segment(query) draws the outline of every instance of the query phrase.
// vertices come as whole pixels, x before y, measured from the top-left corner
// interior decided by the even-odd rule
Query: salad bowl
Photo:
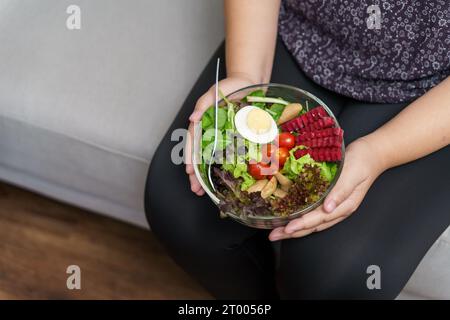
[[[195,174],[206,194],[217,206],[222,217],[228,217],[248,226],[263,229],[271,229],[282,226],[320,206],[337,181],[343,168],[345,149],[342,130],[336,118],[323,101],[307,91],[288,85],[270,83],[250,86],[233,92],[219,101],[219,111],[217,118],[213,106],[204,113],[202,121],[195,124],[194,131],[192,156]],[[218,146],[220,150],[228,150],[231,146],[235,147],[236,142],[221,132],[228,128],[244,141],[243,148],[247,153],[253,144],[258,151],[254,156],[240,156],[237,146],[237,158],[247,159],[241,164],[226,164],[227,154],[221,158],[214,154],[211,145]],[[296,138],[295,146],[290,145],[289,150],[281,146],[283,142],[279,138],[283,134]],[[246,205],[229,205],[230,202],[236,203],[235,198],[244,197]],[[256,169],[259,164],[269,170],[264,177]],[[224,185],[230,187],[233,183],[240,187],[232,191],[222,189]],[[298,112],[286,118],[285,114],[290,107]],[[311,194],[299,191],[304,185],[308,185]],[[304,202],[299,202],[294,191],[305,197]],[[284,158],[280,158],[282,149],[290,151]],[[320,172],[319,188],[313,186]],[[208,175],[210,164],[212,168],[213,182]],[[270,115],[272,126],[268,123],[264,112]],[[273,182],[275,186],[270,193],[265,192]],[[316,179],[303,183],[312,175],[317,175]],[[289,182],[290,188],[284,188],[283,179]],[[277,150],[269,154],[267,145]],[[276,132],[273,134],[273,123],[276,123]],[[273,161],[275,152],[278,156],[277,161]],[[278,142],[272,141],[275,134]],[[261,190],[257,185],[264,185]]]

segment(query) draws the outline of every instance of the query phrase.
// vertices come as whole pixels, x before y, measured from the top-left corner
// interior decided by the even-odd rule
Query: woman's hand
[[[186,173],[188,174],[192,191],[199,196],[203,196],[204,192],[201,186],[195,175],[192,160],[192,142],[194,123],[201,121],[202,115],[209,107],[215,103],[215,86],[213,86],[203,95],[198,100],[194,110],[189,119],[190,121],[186,145],[185,152]],[[219,82],[219,89],[225,96],[241,88],[256,84],[250,77],[242,74],[230,76]]]
[[[268,237],[273,241],[296,237],[301,237],[317,231],[321,231],[328,228],[341,221],[353,213],[359,206],[374,180],[385,170],[417,159],[449,145],[450,141],[450,76],[448,78],[413,102],[395,117],[374,132],[350,144],[346,152],[343,171],[336,185],[325,200],[324,205],[298,219],[292,221],[284,227],[274,229]]]
[[[274,229],[269,236],[269,240],[274,241],[283,239],[303,237],[312,233],[324,230],[340,222],[349,216],[358,208],[375,179],[384,171],[383,165],[373,154],[373,150],[367,140],[360,138],[349,145],[346,151],[344,165],[342,172],[336,184],[325,200],[323,205],[299,218],[291,221],[285,226]]]

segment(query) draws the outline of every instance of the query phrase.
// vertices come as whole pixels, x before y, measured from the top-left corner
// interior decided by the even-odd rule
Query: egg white
[[[242,108],[236,113],[235,118],[235,125],[238,132],[241,135],[246,139],[254,143],[263,144],[269,143],[275,140],[278,133],[278,128],[275,121],[270,114],[265,111],[270,119],[271,120],[271,124],[270,128],[267,132],[258,134],[254,132],[248,127],[247,122],[247,117],[250,111],[257,109],[261,109],[255,106],[250,105]]]

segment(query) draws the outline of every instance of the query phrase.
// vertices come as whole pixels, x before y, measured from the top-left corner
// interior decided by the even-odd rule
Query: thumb
[[[198,99],[193,112],[189,118],[190,122],[198,122],[200,121],[203,114],[208,108],[208,107],[214,103],[214,95],[212,95],[212,92],[210,88],[204,95],[203,95]]]
[[[331,213],[337,207],[345,200],[349,197],[356,187],[361,183],[360,179],[360,175],[356,172],[343,170],[341,175],[338,180],[336,184],[326,198],[324,202],[324,208],[326,212]]]

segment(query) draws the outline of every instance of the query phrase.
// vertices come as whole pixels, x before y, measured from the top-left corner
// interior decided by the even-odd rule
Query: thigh
[[[416,161],[388,170],[376,180],[358,209],[352,216],[328,230],[303,238],[283,241],[281,249],[280,283],[283,296],[293,298],[374,298],[393,299],[398,295],[431,245],[450,224],[450,216],[446,197],[449,193],[450,170],[444,168],[450,161],[450,149],[448,147]],[[406,105],[394,105],[390,110],[388,105],[366,105],[355,103],[351,105],[359,108],[345,108],[340,117],[340,122],[346,132],[346,140],[351,141],[374,130],[398,113]],[[368,273],[367,268],[372,265],[380,266],[381,274],[381,289],[369,290],[367,286]]]

